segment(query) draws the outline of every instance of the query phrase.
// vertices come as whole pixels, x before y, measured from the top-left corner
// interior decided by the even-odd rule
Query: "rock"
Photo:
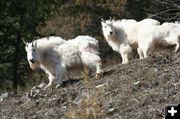
[[[102,84],[101,84],[97,86],[96,87],[96,88],[100,88],[104,86],[108,86],[108,83],[104,83]]]
[[[8,92],[5,93],[1,94],[0,98],[0,102],[1,102],[10,95],[9,94]]]
[[[178,82],[174,84],[175,88],[175,89],[179,91],[180,89],[180,82]]]
[[[142,82],[138,81],[132,84],[135,85],[137,85]]]

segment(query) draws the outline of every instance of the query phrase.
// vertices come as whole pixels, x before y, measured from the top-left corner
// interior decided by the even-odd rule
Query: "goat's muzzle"
[[[110,34],[111,35],[114,33],[111,31]]]

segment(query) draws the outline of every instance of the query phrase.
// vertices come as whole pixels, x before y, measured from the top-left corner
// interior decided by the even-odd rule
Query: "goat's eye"
[[[34,52],[37,50],[33,49]]]

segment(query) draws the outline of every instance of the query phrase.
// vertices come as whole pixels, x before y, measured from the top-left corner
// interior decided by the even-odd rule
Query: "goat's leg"
[[[56,76],[56,82],[57,86],[60,86],[61,85],[63,81],[63,77],[65,77],[66,70],[65,65],[61,64],[57,64],[55,68]]]
[[[45,90],[46,89],[51,86],[54,80],[56,80],[57,83],[58,81],[59,85],[62,83],[62,79],[63,75],[65,72],[65,66],[64,68],[62,64],[57,64],[55,67],[55,76],[48,72],[47,72],[49,76],[49,83],[45,86]]]
[[[132,51],[132,48],[127,44],[122,44],[120,47],[120,52],[119,53],[121,54],[122,60],[122,64],[125,64],[129,62],[129,55]]]
[[[122,64],[125,64],[129,62],[129,57],[127,56],[130,56],[126,53],[122,53],[121,55],[122,57]]]
[[[125,60],[123,55],[121,55],[122,59],[122,64],[124,64]]]
[[[122,64],[125,64],[129,62],[128,54],[125,54],[124,57],[124,63]]]
[[[89,76],[89,70],[87,66],[83,65],[83,72],[82,70],[84,81],[87,82],[89,77],[88,74]]]
[[[98,60],[96,66],[96,74],[95,78],[98,79],[100,78],[102,74],[102,70],[101,69],[102,65],[101,60]],[[99,59],[100,59],[100,58],[99,57]]]
[[[144,58],[143,53],[141,48],[139,48],[137,49],[140,60],[141,59],[143,59]]]
[[[148,46],[147,46],[143,48],[143,54],[144,58],[148,58],[149,56],[149,50],[150,50]]]
[[[98,79],[101,77],[102,73],[102,64],[100,56],[96,55],[94,57],[93,63],[94,62],[96,69],[96,73],[95,78]]]
[[[49,77],[49,83],[45,86],[45,90],[46,89],[51,86],[53,81],[55,78],[51,73],[48,73],[49,75],[48,79]]]

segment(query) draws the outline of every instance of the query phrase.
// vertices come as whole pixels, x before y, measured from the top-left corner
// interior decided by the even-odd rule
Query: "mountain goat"
[[[132,49],[128,43],[127,37],[123,30],[118,29],[113,23],[114,23],[114,20],[107,20],[105,21],[103,20],[101,21],[103,34],[106,40],[110,46],[111,46],[113,50],[121,54],[122,60],[122,64],[124,64],[128,62],[129,60],[129,55],[132,51]],[[129,21],[132,22],[136,22],[134,21]]]
[[[150,19],[145,19],[141,21],[137,22],[137,21],[132,19],[126,20],[127,19],[119,20],[115,21],[110,19],[111,20],[105,20],[104,22],[103,18],[101,21],[103,34],[105,38],[108,43],[112,48],[115,51],[120,53],[122,57],[122,64],[124,64],[128,62],[129,60],[129,56],[132,51],[132,49],[137,49],[138,47],[138,40],[137,35],[140,29],[145,26],[157,25],[161,24],[156,20]]]
[[[98,77],[101,72],[101,59],[98,54],[100,53],[90,45],[96,45],[97,48],[98,44],[98,41],[93,38],[89,36],[81,36],[75,40],[75,39],[71,41],[66,41],[62,39],[57,40],[57,39],[53,41],[52,38],[58,38],[56,37],[50,37],[48,41],[48,38],[33,41],[33,42],[29,43],[25,42],[25,47],[27,54],[27,59],[32,70],[33,69],[40,68],[42,69],[48,74],[49,78],[49,82],[46,86],[45,88],[46,88],[52,85],[54,79],[55,80],[60,84],[61,84],[63,80],[61,79],[66,78],[67,74],[68,73],[74,70],[75,71],[83,71],[84,74],[87,75],[87,71],[91,68],[95,68],[96,70],[96,77]],[[81,44],[78,45],[78,41],[81,41]],[[90,41],[90,38],[92,41],[88,43],[88,39]],[[95,42],[91,42],[93,41],[96,41]],[[88,38],[87,40],[85,39]],[[73,41],[74,43],[71,42]]]
[[[138,53],[141,59],[146,58],[148,57],[150,53],[152,53],[158,49],[166,49],[166,47],[171,46],[175,46],[175,50],[174,51],[175,53],[178,52],[180,44],[180,26],[178,24],[166,23],[165,24],[152,26],[146,26],[141,29],[138,34]]]

